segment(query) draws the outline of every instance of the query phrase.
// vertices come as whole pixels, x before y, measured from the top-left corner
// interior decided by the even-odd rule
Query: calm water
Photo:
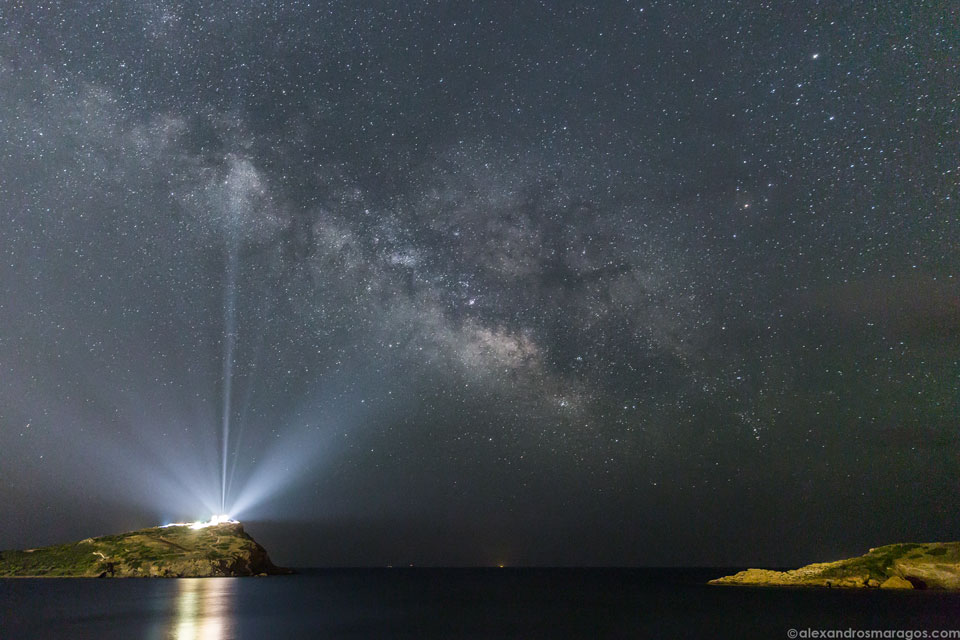
[[[296,576],[239,579],[125,580],[25,579],[0,581],[0,638],[153,638],[157,639],[296,638],[531,638],[535,637],[712,638],[787,638],[788,629],[825,628],[939,630],[960,628],[960,593],[803,590],[707,587],[702,582],[719,574],[714,570],[619,570],[523,569],[477,570],[387,569],[309,571]]]

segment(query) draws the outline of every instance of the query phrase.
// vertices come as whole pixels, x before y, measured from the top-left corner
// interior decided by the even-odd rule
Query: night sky
[[[211,515],[221,503],[282,563],[293,565],[786,565],[858,554],[882,543],[960,538],[960,14],[947,2],[645,2],[421,2],[38,0],[0,2],[0,548],[36,546]]]

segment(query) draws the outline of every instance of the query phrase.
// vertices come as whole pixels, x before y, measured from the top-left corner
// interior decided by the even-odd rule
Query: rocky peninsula
[[[736,574],[711,580],[709,584],[724,585],[774,586],[801,586],[843,588],[925,589],[960,590],[960,542],[941,542],[937,543],[905,543],[888,545],[871,549],[867,554],[857,557],[830,562],[816,563],[788,571],[779,571],[751,568]]]
[[[202,577],[271,575],[293,573],[289,570],[277,567],[271,562],[265,549],[246,533],[239,522],[232,521],[199,527],[188,524],[149,528],[116,535],[90,538],[73,543],[26,550],[0,552],[0,577]]]

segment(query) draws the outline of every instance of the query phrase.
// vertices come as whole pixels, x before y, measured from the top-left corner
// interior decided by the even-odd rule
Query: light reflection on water
[[[230,612],[230,607],[236,588],[236,578],[182,578],[176,580],[178,586],[175,615],[167,637],[173,640],[223,640],[232,635],[232,622]]]

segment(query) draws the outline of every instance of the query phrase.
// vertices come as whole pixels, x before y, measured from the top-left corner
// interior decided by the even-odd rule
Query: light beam
[[[222,426],[221,471],[221,495],[220,510],[225,511],[226,497],[230,421],[231,417],[233,363],[236,338],[236,283],[239,257],[236,242],[231,242],[227,250],[226,278],[224,292],[224,316],[225,338],[223,361],[222,365],[223,387],[223,395],[221,413]]]

